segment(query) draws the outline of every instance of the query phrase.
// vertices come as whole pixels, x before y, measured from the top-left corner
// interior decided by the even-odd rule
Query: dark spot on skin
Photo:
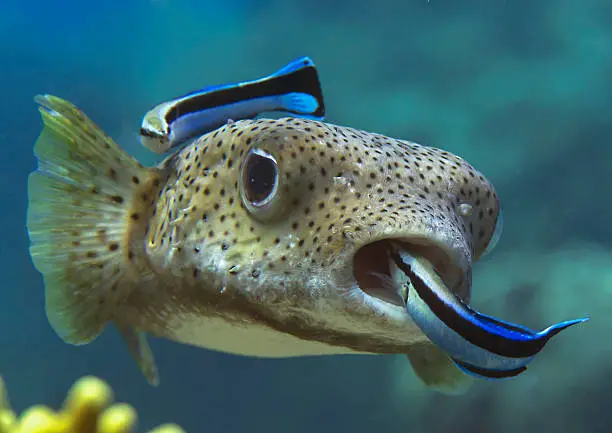
[[[111,251],[114,251],[118,250],[119,246],[117,243],[113,242],[114,243],[109,244],[108,248],[110,252]]]

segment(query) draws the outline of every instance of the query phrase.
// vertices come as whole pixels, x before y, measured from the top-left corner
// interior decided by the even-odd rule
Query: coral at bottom
[[[41,405],[32,406],[26,410],[19,416],[11,409],[3,382],[0,377],[0,433],[133,433],[136,427],[137,415],[133,407],[127,404],[119,403],[113,404],[113,392],[109,385],[96,377],[83,377],[76,382],[70,390],[60,411],[56,412],[48,407]],[[148,433],[184,433],[183,429],[174,424],[164,424]]]

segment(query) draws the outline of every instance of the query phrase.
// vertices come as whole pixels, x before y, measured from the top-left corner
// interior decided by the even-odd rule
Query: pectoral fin
[[[136,331],[133,327],[116,324],[119,330],[127,344],[129,350],[146,379],[151,385],[156,386],[159,384],[159,377],[157,368],[153,354],[149,345],[146,339],[146,334],[143,332]]]
[[[461,371],[454,363],[449,356],[432,344],[428,344],[412,349],[407,355],[414,371],[421,381],[428,387],[439,392],[450,395],[460,395],[465,393],[473,382],[472,378]]]

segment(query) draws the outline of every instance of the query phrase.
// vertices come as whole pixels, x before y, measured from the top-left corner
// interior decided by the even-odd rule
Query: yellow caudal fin
[[[159,170],[143,167],[125,152],[77,108],[68,102],[50,95],[36,96],[44,126],[34,148],[39,168],[29,176],[27,227],[31,245],[30,252],[34,264],[43,276],[45,285],[46,313],[53,328],[63,340],[72,344],[84,344],[96,338],[102,331],[106,323],[113,319],[113,312],[132,292],[149,268],[144,249],[144,240],[151,211],[162,181]]]

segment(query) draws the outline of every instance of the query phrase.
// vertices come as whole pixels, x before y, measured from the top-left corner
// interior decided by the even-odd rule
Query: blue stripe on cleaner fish
[[[564,321],[537,332],[523,326],[503,321],[477,312],[466,304],[446,286],[428,261],[413,256],[402,249],[390,252],[392,261],[396,267],[392,272],[392,279],[395,285],[402,284],[400,291],[405,300],[407,310],[414,322],[431,341],[448,354],[458,367],[466,373],[480,378],[499,379],[516,376],[525,371],[527,366],[553,336],[571,326],[587,321],[588,318]]]
[[[150,110],[143,118],[140,131],[141,142],[147,148],[157,153],[164,153],[217,128],[232,120],[251,119],[264,112],[283,112],[317,120],[324,120],[325,108],[322,91],[316,67],[309,57],[300,57],[274,73],[259,79],[231,84],[209,86],[159,104]]]

